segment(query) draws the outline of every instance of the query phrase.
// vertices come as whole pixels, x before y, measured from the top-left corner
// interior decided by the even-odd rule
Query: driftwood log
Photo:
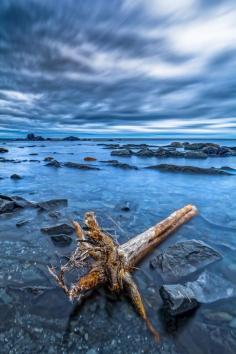
[[[84,231],[78,222],[73,222],[78,240],[78,245],[67,263],[63,265],[58,273],[54,267],[49,267],[49,271],[71,300],[80,298],[86,292],[100,285],[106,284],[112,292],[120,292],[124,289],[127,290],[139,315],[145,320],[148,328],[159,342],[159,334],[153,326],[147,316],[142,299],[136,284],[133,280],[131,274],[137,264],[152,250],[167,238],[173,232],[180,226],[197,214],[196,206],[188,205],[171,214],[170,216],[154,226],[133,238],[122,245],[118,245],[110,235],[102,230],[99,225],[93,212],[86,212],[84,219],[86,227],[86,231]],[[93,260],[88,272],[84,275],[75,283],[68,287],[65,280],[65,273],[82,267],[88,265],[89,259]]]

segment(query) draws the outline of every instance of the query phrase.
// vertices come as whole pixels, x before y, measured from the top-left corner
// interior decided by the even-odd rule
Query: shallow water
[[[37,201],[55,198],[68,198],[68,208],[61,208],[61,217],[57,220],[46,213],[39,213],[34,209],[28,209],[9,215],[0,216],[0,313],[2,319],[0,325],[0,352],[5,353],[91,353],[177,353],[181,354],[210,353],[234,353],[236,349],[236,299],[232,298],[201,306],[197,311],[177,319],[169,318],[162,310],[162,301],[159,294],[159,288],[163,281],[156,271],[150,269],[149,262],[160,249],[153,252],[141,265],[134,275],[146,302],[147,309],[151,319],[160,330],[162,338],[161,346],[157,346],[141,320],[136,314],[130,303],[99,289],[80,307],[70,303],[48,274],[47,265],[57,261],[55,254],[64,255],[69,254],[74,245],[63,248],[56,247],[47,235],[40,233],[40,227],[55,224],[62,221],[70,222],[74,218],[81,220],[85,211],[94,209],[103,226],[109,230],[121,243],[166,217],[173,211],[189,203],[197,205],[200,214],[182,227],[160,247],[164,249],[174,242],[193,238],[203,240],[221,252],[223,260],[206,267],[236,285],[236,212],[235,208],[236,192],[236,183],[235,176],[219,176],[165,173],[141,168],[160,163],[169,163],[207,167],[215,167],[228,166],[236,168],[236,157],[210,158],[204,160],[171,158],[110,157],[110,150],[106,149],[97,142],[5,142],[10,151],[2,157],[23,160],[36,159],[40,162],[0,163],[0,193],[10,195],[19,195],[29,200]],[[84,156],[92,156],[98,159],[91,164],[102,169],[98,171],[86,171],[63,167],[58,169],[45,166],[43,159],[47,156],[52,156],[60,162],[70,161],[83,162]],[[123,170],[109,166],[98,161],[114,159],[138,166],[139,170]],[[209,311],[226,313],[225,321],[213,320],[209,321],[206,315]],[[166,145],[170,141],[142,140],[131,143],[147,143],[151,145]],[[16,222],[29,217],[30,222],[19,228],[15,227]],[[24,178],[18,181],[11,180],[9,176],[14,173],[20,174]],[[130,211],[122,213],[121,208],[126,202],[130,202]],[[219,141],[220,145],[235,146],[236,141]],[[193,280],[200,276],[198,272],[186,280]],[[32,289],[36,285],[39,289]]]

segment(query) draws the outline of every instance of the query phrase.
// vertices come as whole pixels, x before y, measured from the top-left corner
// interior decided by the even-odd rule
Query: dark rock
[[[46,227],[41,228],[41,232],[45,233],[49,235],[60,235],[62,234],[69,235],[73,234],[74,230],[75,229],[71,226],[67,224],[63,223],[58,225]]]
[[[110,164],[120,162],[117,160],[102,160],[99,162],[106,163]]]
[[[68,205],[68,200],[66,199],[52,199],[50,200],[36,203],[36,206],[41,209],[49,211],[49,210],[54,209],[60,207],[64,207]]]
[[[20,208],[17,204],[18,203],[16,203],[12,201],[8,201],[0,199],[0,214],[11,213],[15,211]]]
[[[21,208],[29,207],[34,206],[34,204],[21,197],[17,196],[13,196],[11,197],[3,195],[0,194],[0,214],[9,213],[15,212]]]
[[[33,156],[37,156],[39,154],[37,153],[31,153],[28,155]]]
[[[231,172],[221,168],[216,168],[212,167],[208,168],[204,168],[193,166],[185,166],[169,164],[161,164],[157,165],[146,167],[148,169],[152,169],[157,170],[163,172],[185,173],[203,174],[214,175],[234,175]]]
[[[170,285],[162,285],[159,291],[165,306],[170,314],[173,316],[179,315],[186,312],[198,307],[199,303],[195,297],[193,292],[189,289],[184,287],[184,286],[178,284],[174,284]]]
[[[17,174],[13,174],[9,177],[14,180],[19,180],[23,178],[19,175]]]
[[[53,212],[49,212],[48,214],[50,217],[58,219],[61,215],[62,214],[58,211],[51,211]]]
[[[54,160],[54,158],[50,156],[48,156],[44,158],[45,163],[46,162]]]
[[[198,305],[198,303],[212,303],[219,300],[226,299],[230,298],[236,295],[236,286],[229,282],[229,281],[218,275],[205,271],[196,280],[192,282],[188,282],[183,285],[179,284],[175,284],[163,285],[160,289],[160,294],[166,307],[172,315],[180,314],[189,310]]]
[[[82,164],[73,162],[67,162],[65,163],[64,164],[65,168],[66,167],[78,169],[85,170],[100,170],[99,168],[91,165]]]
[[[204,159],[208,157],[208,156],[205,152],[201,151],[188,151],[190,152],[185,152],[183,156],[183,157],[188,158],[193,158],[191,159],[199,158]]]
[[[150,264],[152,268],[157,268],[160,272],[161,276],[166,280],[176,280],[184,276],[186,276],[212,263],[221,259],[222,257],[218,252],[203,242],[195,240],[188,240],[190,241],[179,242],[167,248],[164,252],[160,254],[156,257],[151,260]]]
[[[47,166],[59,168],[61,167],[61,163],[54,159],[50,160],[45,166]]]
[[[0,148],[0,153],[7,153],[8,151],[8,149],[1,147]]]
[[[213,143],[192,143],[192,144],[187,142],[185,143],[183,143],[184,149],[189,150],[198,150],[202,149],[206,147],[213,147],[217,148],[221,147],[217,144]]]
[[[111,151],[111,155],[114,156],[120,156],[127,157],[132,155],[132,151],[129,149],[122,149],[118,150],[115,150]]]
[[[122,163],[118,161],[112,163],[110,163],[110,166],[123,169],[127,169],[138,170],[138,167],[124,163]]]
[[[127,201],[128,202],[125,202],[123,206],[122,205],[120,210],[125,212],[129,212],[131,210],[130,205],[131,204]]]
[[[88,156],[84,158],[84,161],[96,161],[97,159],[93,157]]]
[[[80,138],[72,136],[69,136],[62,139],[64,141],[76,141],[80,140]]]
[[[120,147],[120,145],[118,144],[102,144],[104,147],[104,149],[112,149],[110,150],[115,149],[119,149]]]
[[[51,239],[56,246],[63,247],[70,245],[71,241],[72,243],[72,238],[69,236],[65,234],[58,234],[60,235],[52,236],[51,235]]]
[[[147,148],[144,148],[140,150],[137,152],[136,153],[137,156],[144,157],[153,157],[154,155],[154,151],[146,147]]]
[[[29,162],[36,162],[40,163],[40,160],[34,159],[30,159]]]
[[[213,146],[209,146],[211,145],[207,146],[202,148],[202,152],[208,155],[215,155],[213,156],[217,155],[218,151],[219,151],[219,147]]]

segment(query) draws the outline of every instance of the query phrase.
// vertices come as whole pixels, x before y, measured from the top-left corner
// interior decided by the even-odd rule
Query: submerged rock
[[[134,166],[135,165],[131,165],[124,163],[122,163],[118,161],[115,162],[113,162],[109,164],[113,167],[115,167],[123,169],[127,169],[138,170],[138,167]]]
[[[14,180],[19,180],[23,178],[19,175],[17,174],[13,174],[9,177]]]
[[[114,156],[124,156],[122,157],[130,156],[132,155],[132,151],[129,149],[121,149],[119,150],[115,150],[111,151],[111,155]]]
[[[54,159],[51,160],[45,165],[48,166],[59,168],[61,167],[61,163]]]
[[[50,161],[54,160],[54,158],[50,156],[48,156],[44,158],[44,161],[48,162],[46,161]]]
[[[158,164],[160,165],[149,166],[145,168],[150,169],[152,169],[157,170],[163,172],[183,173],[205,174],[214,175],[231,175],[234,173],[232,173],[228,170],[221,168],[209,167],[211,168],[205,168],[193,166],[189,166],[183,165],[185,166],[170,164]],[[231,169],[232,172],[236,170],[232,169]]]
[[[230,298],[236,295],[236,286],[229,282],[229,281],[218,275],[205,271],[200,275],[198,279],[192,282],[188,282],[183,285],[179,284],[175,284],[163,285],[160,289],[160,294],[163,300],[164,304],[172,315],[177,315],[185,312],[198,306],[199,303],[212,303],[219,300]]]
[[[64,164],[65,168],[66,167],[78,169],[83,170],[100,170],[100,168],[90,165],[82,164],[74,162],[67,162],[65,163]]]
[[[65,234],[58,234],[60,235],[51,236],[51,239],[56,246],[63,247],[67,246],[72,242],[72,238],[69,236]]]
[[[68,235],[72,235],[74,231],[74,229],[71,225],[64,223],[62,224],[60,224],[52,226],[45,227],[41,228],[41,232],[46,233],[49,235],[58,235],[63,234]]]
[[[0,195],[0,214],[9,213],[15,212],[21,208],[27,207],[32,205],[34,204],[21,197],[17,196],[10,197],[5,195]]]
[[[163,279],[168,280],[176,280],[180,278],[188,275],[212,263],[221,259],[222,257],[218,252],[203,242],[195,240],[188,240],[190,241],[179,242],[167,248],[164,252],[160,254],[156,257],[152,259],[150,263],[151,267],[157,269],[160,273]]]
[[[3,147],[0,147],[0,153],[7,153],[8,151],[8,149]]]
[[[50,200],[44,201],[36,203],[36,206],[41,209],[49,211],[49,210],[54,209],[59,207],[63,207],[68,205],[68,200],[66,199],[52,199]]]
[[[150,149],[147,147],[146,147],[142,149],[137,152],[136,153],[137,156],[144,157],[153,157],[155,155],[154,151]]]

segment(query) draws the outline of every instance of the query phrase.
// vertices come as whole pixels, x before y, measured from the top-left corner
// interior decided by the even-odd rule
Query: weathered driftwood
[[[93,212],[86,213],[84,220],[87,230],[82,229],[78,222],[73,222],[78,239],[78,246],[71,256],[68,262],[62,266],[58,275],[54,267],[48,269],[57,282],[64,290],[71,300],[79,298],[87,291],[92,289],[101,284],[107,284],[111,291],[120,292],[125,288],[129,293],[138,313],[145,321],[149,329],[154,335],[157,340],[159,340],[159,335],[149,320],[146,313],[140,293],[130,274],[136,264],[150,252],[155,247],[165,240],[169,234],[176,230],[177,228],[197,214],[197,208],[189,204],[183,208],[173,213],[166,219],[120,246],[116,244],[112,237],[103,231],[99,226]],[[85,265],[89,257],[94,260],[88,272],[69,288],[66,284],[65,279],[65,273]]]

